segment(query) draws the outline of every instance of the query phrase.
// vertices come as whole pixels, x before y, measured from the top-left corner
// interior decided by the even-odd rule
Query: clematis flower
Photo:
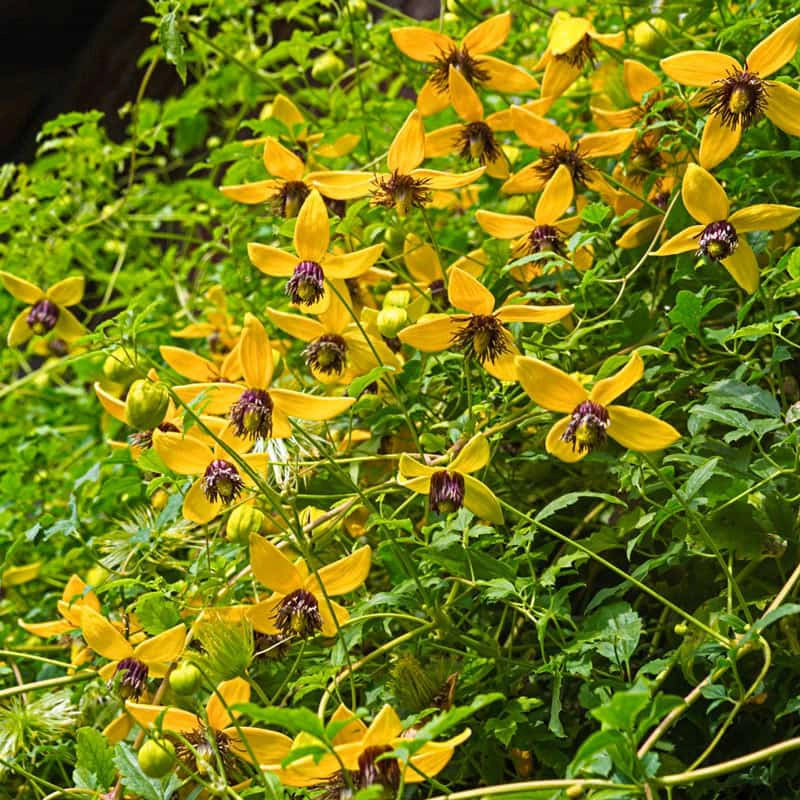
[[[37,623],[27,623],[20,619],[17,623],[27,632],[40,637],[46,637],[66,634],[81,628],[81,613],[84,607],[88,607],[99,613],[100,609],[100,603],[94,591],[90,589],[78,575],[73,574],[66,583],[61,599],[57,603],[57,609],[61,618],[53,621]]]
[[[565,238],[576,231],[580,223],[580,217],[562,218],[572,203],[574,195],[572,179],[566,166],[560,165],[553,177],[546,185],[537,203],[534,217],[496,213],[481,209],[476,212],[476,220],[489,235],[501,239],[515,239],[511,252],[515,259],[530,255],[549,252],[564,258],[568,257]],[[511,271],[515,278],[526,282],[539,274],[546,259],[529,262]]]
[[[588,19],[581,17],[574,17],[565,12],[559,12],[554,18],[550,28],[547,48],[538,63],[532,68],[535,73],[544,68],[541,95],[553,100],[561,96],[581,74],[586,63],[595,63],[594,41],[608,48],[618,49],[623,45],[625,36],[623,32],[607,34],[598,33]]]
[[[417,493],[428,495],[430,510],[437,513],[452,513],[464,506],[477,516],[497,524],[503,524],[503,514],[499,502],[488,487],[470,474],[484,468],[491,458],[488,443],[484,435],[478,434],[468,441],[452,461],[444,468],[420,462],[405,454],[400,458],[398,482],[403,486]]]
[[[539,159],[523,168],[504,183],[500,190],[507,194],[532,193],[541,191],[562,165],[568,169],[574,185],[591,189],[604,196],[610,196],[614,191],[597,168],[591,163],[590,159],[618,155],[628,148],[637,136],[637,131],[632,128],[585,134],[573,143],[569,135],[559,127],[530,111],[517,107],[511,107],[515,133],[527,144],[540,150]]]
[[[719,261],[745,291],[752,294],[759,287],[760,275],[755,255],[743,234],[754,231],[765,230],[771,231],[783,229],[800,217],[800,209],[785,205],[769,204],[758,204],[730,213],[730,204],[725,191],[709,172],[695,164],[689,164],[682,185],[682,198],[687,211],[699,224],[688,227],[664,243],[653,255],[665,256],[691,251],[715,261]]]
[[[177,660],[183,651],[186,637],[186,626],[181,623],[153,637],[135,644],[107,619],[90,606],[83,605],[80,616],[80,629],[88,647],[111,662],[99,669],[99,675],[107,681],[120,674],[120,691],[125,698],[132,697],[138,699],[146,689],[148,677],[162,678],[167,674],[170,664]]]
[[[328,252],[330,241],[329,217],[319,192],[314,189],[304,202],[296,223],[294,234],[294,244],[297,255],[293,255],[277,248],[257,243],[248,243],[248,254],[252,263],[265,274],[277,277],[289,277],[285,289],[294,304],[303,306],[311,313],[318,313],[327,309],[331,297],[325,281],[330,278],[347,279],[356,278],[368,272],[382,253],[383,245],[378,244],[350,253],[336,254]]]
[[[282,145],[273,137],[267,137],[264,144],[263,161],[267,173],[277,177],[245,184],[221,186],[220,190],[226,197],[240,203],[253,204],[273,202],[281,216],[288,218],[296,216],[313,188],[317,188],[323,196],[332,200],[345,200],[364,195],[359,188],[366,189],[372,177],[371,173],[307,172],[305,163],[301,158]],[[319,183],[320,176],[326,176],[324,185]],[[339,179],[342,174],[347,175],[344,182]]]
[[[481,86],[498,92],[516,94],[531,91],[538,86],[538,82],[522,69],[485,54],[501,47],[509,35],[511,24],[511,15],[507,12],[489,18],[469,31],[459,44],[446,34],[421,27],[401,27],[390,31],[395,44],[405,55],[417,61],[433,65],[433,71],[417,97],[417,106],[422,116],[428,116],[446,108],[449,101],[451,67],[455,68],[471,87]]]
[[[224,290],[219,286],[212,286],[205,294],[206,299],[212,304],[213,310],[209,310],[205,315],[206,321],[190,323],[178,331],[171,331],[172,337],[189,339],[196,338],[205,338],[213,358],[220,360],[232,350],[238,341],[241,328],[229,313],[227,307],[227,301]]]
[[[236,726],[233,721],[240,715],[230,707],[249,702],[251,689],[247,681],[238,677],[220,683],[205,705],[205,713],[202,718],[195,713],[175,707],[127,702],[126,709],[141,727],[148,731],[154,731],[177,735],[176,755],[191,768],[204,766],[204,762],[213,762],[218,752],[226,772],[230,771],[236,758],[256,764],[270,764],[282,761],[291,749],[292,741],[289,737],[276,732],[249,726]]]
[[[436,314],[402,330],[399,334],[401,341],[424,352],[437,352],[453,348],[473,357],[492,375],[501,380],[516,380],[514,357],[518,351],[505,324],[511,322],[527,322],[548,323],[562,319],[573,310],[574,305],[551,306],[505,305],[495,311],[495,299],[491,292],[470,275],[455,266],[449,269],[448,295],[451,303],[456,309],[463,309],[467,314]]]
[[[700,166],[710,170],[726,159],[738,146],[743,131],[764,115],[778,127],[790,135],[800,136],[800,93],[787,84],[766,79],[794,58],[800,43],[800,14],[782,25],[752,49],[742,65],[735,59],[723,53],[710,51],[686,51],[661,60],[660,65],[666,74],[680,84],[706,89],[699,97],[709,114],[702,136],[699,157]]]
[[[575,379],[554,366],[533,358],[520,356],[516,360],[518,378],[524,390],[537,404],[548,410],[568,414],[553,425],[546,439],[546,450],[564,462],[576,462],[604,443],[608,435],[624,447],[639,452],[657,451],[669,446],[680,438],[680,434],[675,428],[651,415],[636,409],[617,405],[609,405],[642,377],[644,366],[641,358],[635,351],[624,367],[611,377],[598,381],[589,392]]]
[[[0,279],[6,289],[12,296],[29,305],[13,320],[6,340],[9,347],[16,347],[25,343],[34,335],[43,335],[52,331],[58,337],[69,343],[85,334],[85,328],[67,308],[79,303],[83,296],[85,282],[82,276],[70,277],[58,282],[45,291],[34,284],[5,271],[0,271]]]
[[[334,637],[339,629],[349,618],[349,612],[338,603],[330,599],[353,591],[365,582],[371,563],[371,548],[367,545],[313,573],[302,559],[292,562],[276,547],[259,534],[251,533],[250,538],[250,556],[252,571],[257,580],[273,592],[269,598],[252,607],[248,614],[256,631],[272,635],[281,634],[287,637],[307,638],[319,633],[326,637]]]

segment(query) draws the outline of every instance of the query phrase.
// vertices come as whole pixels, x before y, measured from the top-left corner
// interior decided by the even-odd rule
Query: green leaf
[[[157,592],[150,592],[140,596],[136,603],[135,610],[140,623],[147,633],[151,635],[156,635],[180,623],[180,614],[177,605]]]
[[[140,768],[136,755],[130,746],[125,743],[118,743],[115,748],[114,763],[119,771],[123,786],[136,797],[145,800],[166,800],[169,795],[165,795],[163,781],[147,777]]]
[[[158,27],[160,43],[164,50],[167,61],[174,65],[183,83],[186,82],[187,70],[184,58],[185,46],[184,39],[180,29],[180,23],[177,16],[177,11],[173,10],[162,17]]]
[[[629,690],[615,693],[610,700],[603,705],[591,710],[591,714],[602,723],[605,730],[609,729],[623,731],[635,728],[637,716],[650,704],[650,694],[646,689],[634,688]]]
[[[111,786],[116,774],[113,751],[102,734],[91,727],[82,727],[77,730],[76,768],[73,774],[75,781],[85,788],[108,790]]]
[[[551,502],[537,513],[535,520],[542,521],[553,515],[564,508],[568,507],[583,498],[587,497],[598,498],[612,504],[625,506],[626,505],[623,501],[616,497],[608,494],[589,491],[583,491],[579,492],[572,492],[562,496]]]
[[[610,215],[610,209],[605,204],[598,202],[588,204],[582,211],[581,214],[582,219],[591,225],[599,225]]]

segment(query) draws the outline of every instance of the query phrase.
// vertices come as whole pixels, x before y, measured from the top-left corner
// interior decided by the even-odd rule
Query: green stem
[[[30,691],[68,685],[92,679],[97,676],[94,671],[84,671],[70,675],[42,680],[20,685],[0,690],[0,700]]]

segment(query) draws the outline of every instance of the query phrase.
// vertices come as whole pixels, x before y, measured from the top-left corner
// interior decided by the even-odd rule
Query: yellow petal
[[[502,185],[501,190],[504,194],[525,194],[538,192],[542,190],[548,181],[537,171],[537,167],[542,163],[537,161],[532,164],[525,167],[510,178]]]
[[[294,234],[294,245],[300,259],[320,263],[329,248],[330,232],[328,214],[322,197],[317,189],[313,189],[304,202],[298,216]]]
[[[16,316],[9,329],[7,337],[7,343],[9,347],[16,347],[28,341],[32,337],[33,332],[27,322],[27,318],[30,308],[26,308]]]
[[[271,117],[278,120],[291,130],[295,126],[303,124],[305,120],[302,114],[293,102],[283,94],[278,94],[272,102]]]
[[[612,405],[607,408],[610,423],[607,429],[607,434],[624,447],[639,452],[649,452],[663,449],[673,444],[680,438],[680,434],[675,428],[651,415],[633,408]]]
[[[331,278],[335,278],[345,280],[359,277],[369,271],[382,254],[384,245],[380,243],[350,253],[326,255],[323,263],[325,274]]]
[[[274,635],[280,633],[275,623],[276,612],[278,606],[283,599],[285,595],[281,593],[275,593],[266,600],[251,607],[250,608],[247,615],[252,623],[255,630],[262,633]],[[300,584],[295,588],[300,588]]]
[[[582,402],[588,398],[588,393],[575,379],[550,364],[528,357],[517,357],[516,362],[518,379],[526,393],[539,405],[548,410],[564,413],[570,413]]]
[[[774,82],[769,85],[767,103],[765,110],[766,116],[780,129],[794,136],[800,136],[800,92],[783,83]]]
[[[695,164],[689,164],[683,179],[682,188],[682,196],[684,205],[693,218],[707,226],[710,222],[726,220],[729,212],[729,202],[725,191],[711,174],[703,168]]]
[[[321,581],[325,589],[325,593],[330,596],[337,596],[348,593],[363,585],[369,572],[371,564],[371,549],[369,545],[365,545],[347,556],[318,570],[316,576],[312,575],[307,580],[315,586],[317,580]]]
[[[542,96],[553,100],[559,97],[581,76],[582,70],[580,66],[561,59],[551,59],[547,65],[542,80]]]
[[[234,705],[248,702],[250,698],[250,684],[239,676],[219,684],[216,691],[212,694],[207,703],[206,710],[208,721],[212,729],[219,731],[224,729],[232,724],[232,715],[228,709]]]
[[[282,389],[273,389],[271,395],[275,406],[288,416],[313,421],[321,421],[330,419],[346,412],[355,401],[355,398],[339,397],[323,397]]]
[[[430,77],[423,86],[418,95],[417,100],[417,108],[424,117],[437,113],[447,108],[449,101],[449,92],[446,91],[442,92]]]
[[[502,306],[497,312],[496,316],[503,322],[523,322],[544,324],[561,320],[574,310],[574,304],[564,305],[538,306],[519,304]]]
[[[755,292],[760,282],[760,274],[758,264],[752,249],[743,236],[739,241],[736,249],[733,254],[720,262],[735,280],[739,286],[749,293]]]
[[[5,271],[0,271],[0,279],[6,289],[12,296],[21,301],[28,304],[34,304],[40,300],[45,298],[45,293],[37,286],[25,280]]]
[[[422,114],[415,108],[409,115],[396,135],[389,149],[387,159],[388,169],[392,172],[397,172],[404,175],[408,175],[423,161],[425,153],[425,135]]]
[[[470,30],[461,42],[461,48],[473,56],[490,52],[500,47],[506,40],[509,34],[511,26],[511,14],[506,12],[491,17]]]
[[[607,47],[615,49],[620,49],[625,41],[625,33],[621,31],[620,32],[603,34],[594,32],[590,32],[590,36],[591,38]]]
[[[279,191],[282,181],[271,179],[261,181],[248,183],[244,184],[221,186],[220,191],[227,197],[233,201],[248,204],[256,204],[263,203],[274,196]]]
[[[679,83],[689,86],[698,87],[708,87],[715,81],[724,78],[729,71],[736,70],[741,70],[739,63],[733,58],[725,54],[711,51],[686,51],[661,60],[660,65],[663,71],[671,78]]]
[[[323,596],[317,596],[319,606],[319,610],[322,621],[321,634],[326,637],[332,637],[337,636],[340,628],[349,620],[350,616],[349,611],[338,603]]]
[[[698,159],[701,166],[709,170],[721,163],[735,150],[740,141],[742,128],[738,127],[732,129],[722,123],[721,116],[712,113],[708,118],[703,130]]]
[[[171,471],[185,475],[195,475],[203,473],[213,459],[213,454],[211,449],[206,443],[191,435],[185,436],[176,432],[164,432],[157,430],[153,432],[153,447],[161,459]]]
[[[22,620],[18,621],[19,626],[29,633],[43,638],[51,636],[60,635],[75,630],[76,626],[63,619],[38,623],[27,623]]]
[[[85,284],[84,276],[74,276],[62,280],[50,287],[46,293],[47,298],[57,305],[66,306],[71,306],[79,303],[83,296]]]
[[[553,123],[522,107],[512,105],[511,112],[515,132],[525,143],[533,147],[545,150],[549,150],[559,147],[570,147],[569,135]]]
[[[661,83],[659,76],[652,70],[640,62],[632,59],[624,59],[623,73],[625,84],[629,94],[637,103],[641,103],[645,95],[659,87]]]
[[[293,337],[307,342],[311,341],[323,335],[326,331],[325,327],[316,320],[309,317],[281,312],[267,308],[267,314],[274,325],[288,334]]]
[[[402,731],[402,724],[397,714],[391,706],[386,703],[370,725],[367,730],[361,744],[362,748],[385,746],[390,744],[395,737],[399,736]]]
[[[248,387],[263,390],[268,388],[272,378],[273,368],[272,348],[264,326],[256,317],[248,312],[245,316],[245,321],[239,347],[242,370]]]
[[[91,608],[84,608],[81,615],[81,626],[83,637],[89,647],[97,653],[110,660],[119,660],[133,656],[133,649],[125,638],[107,619]]]
[[[599,404],[605,406],[611,403],[639,380],[643,376],[644,364],[638,353],[634,352],[624,366],[615,375],[597,382],[590,393],[590,399]]]
[[[345,720],[352,719],[348,725],[337,732],[332,739],[334,745],[339,745],[361,740],[368,727],[359,719],[355,718],[353,712],[341,703],[330,718],[330,722],[344,722]]]
[[[58,318],[55,326],[53,329],[54,334],[69,342],[79,338],[87,332],[84,327],[68,309],[60,306],[58,310]]]
[[[356,147],[359,142],[361,137],[356,134],[344,134],[331,143],[319,145],[316,149],[316,154],[324,158],[336,158],[348,154]]]
[[[464,310],[476,315],[488,315],[492,313],[495,303],[495,299],[491,292],[473,277],[459,268],[454,267],[449,270],[448,294],[451,303],[456,309]]]
[[[501,239],[513,239],[528,235],[536,226],[536,221],[527,216],[504,214],[479,209],[476,213],[476,221],[489,235]]]
[[[220,502],[210,502],[206,497],[203,488],[203,482],[202,478],[198,478],[191,486],[184,499],[182,509],[182,513],[185,519],[202,525],[211,521],[222,512],[224,505]]]
[[[451,760],[455,747],[469,737],[471,730],[466,728],[461,734],[444,742],[427,742],[409,760],[411,766],[406,766],[403,773],[405,783],[416,783],[438,774]],[[396,742],[394,746],[401,746],[402,742]]]
[[[585,457],[587,451],[582,452],[565,441],[561,438],[566,431],[570,421],[570,417],[565,417],[554,424],[549,431],[545,441],[545,446],[548,453],[567,463],[574,463],[581,460]]]
[[[94,388],[96,395],[100,401],[104,409],[109,415],[118,420],[127,424],[126,410],[125,403],[112,395],[103,390],[99,383],[95,383]]]
[[[224,414],[229,410],[231,405],[237,401],[245,387],[239,384],[217,383],[196,383],[173,387],[174,391],[183,404],[190,404],[203,394],[202,398],[198,400],[197,405],[205,414]]]
[[[398,478],[398,482],[405,488],[415,493],[419,494],[428,495],[430,491],[431,476],[420,476],[413,478]],[[433,470],[434,473],[439,470]]]
[[[425,158],[433,158],[447,155],[457,152],[460,146],[460,137],[461,133],[464,129],[464,125],[458,124],[449,125],[427,134],[425,140]]]
[[[159,350],[162,357],[176,372],[194,382],[200,382],[213,381],[217,376],[216,366],[208,360],[186,349],[170,346],[161,346]]]
[[[513,381],[517,380],[515,359],[519,352],[515,344],[511,335],[508,331],[504,331],[504,337],[507,349],[503,354],[493,359],[487,358],[482,365],[490,375],[501,381]]]
[[[546,185],[542,194],[537,204],[535,213],[536,221],[539,225],[552,225],[562,217],[571,204],[574,196],[574,187],[571,175],[567,167],[561,164]]]
[[[134,657],[141,661],[149,666],[156,664],[168,664],[177,660],[183,651],[186,643],[186,627],[181,623],[137,645],[134,650]]]
[[[444,54],[455,48],[455,43],[450,37],[427,28],[409,26],[392,29],[390,33],[395,44],[405,55],[414,60],[429,63],[434,62]]]
[[[300,573],[291,561],[276,547],[265,538],[255,533],[250,534],[250,559],[254,576],[267,588],[285,595],[290,593],[302,587],[303,581]]]
[[[280,764],[292,748],[292,741],[289,737],[279,733],[247,726],[225,728],[224,732],[230,742],[233,752],[242,759],[248,761],[261,765]]]
[[[746,60],[747,69],[758,74],[762,78],[768,77],[794,58],[800,43],[800,15],[797,15],[783,24],[752,49]]]
[[[486,169],[485,167],[480,167],[464,173],[458,174],[428,169],[415,169],[411,174],[415,179],[428,181],[427,188],[442,191],[457,189],[472,183],[482,176]]]
[[[265,142],[263,154],[263,162],[268,174],[278,177],[286,181],[301,181],[305,170],[305,165],[301,159],[282,145],[273,137],[268,137]]]
[[[482,82],[481,86],[506,94],[514,94],[531,92],[538,87],[538,82],[524,70],[505,61],[490,56],[482,55],[477,60],[480,68],[488,74],[488,79]]]
[[[366,172],[326,171],[312,173],[307,176],[306,182],[310,187],[318,189],[323,196],[337,200],[348,200],[363,197],[370,193],[375,174]]]
[[[626,249],[634,248],[650,244],[658,229],[662,219],[660,215],[645,218],[631,225],[622,236],[617,239],[615,244],[619,247]],[[694,239],[691,247],[696,248],[698,240]],[[702,226],[695,226],[700,228],[700,232],[702,232]]]
[[[613,111],[597,108],[592,105],[591,110],[599,128],[608,129],[613,129],[633,126],[641,116],[641,109],[635,106],[627,109]]]
[[[248,255],[254,266],[267,275],[278,277],[290,276],[299,262],[299,257],[273,247],[257,243],[248,243]]]
[[[756,204],[735,212],[729,217],[729,221],[734,227],[738,233],[742,233],[754,231],[771,231],[780,230],[790,225],[800,217],[800,209],[791,206],[772,204]]]
[[[464,446],[448,467],[448,471],[455,471],[463,473],[471,473],[483,468],[488,463],[490,455],[490,451],[488,443],[486,439],[483,435],[479,434],[471,438]]]
[[[436,280],[442,279],[444,275],[439,258],[434,248],[427,243],[423,243],[421,239],[411,232],[405,237],[403,250],[404,262],[411,276],[422,283],[428,285]]]
[[[398,466],[399,475],[403,478],[424,477],[429,477],[439,470],[437,468],[420,462],[406,454],[402,454]]]
[[[619,130],[586,134],[579,139],[580,153],[586,158],[604,157],[621,153],[631,145],[638,134],[635,129],[628,128]]]
[[[128,714],[124,713],[115,718],[103,728],[102,735],[111,746],[115,745],[119,742],[125,740],[133,727],[134,722]]]
[[[469,123],[481,121],[484,115],[483,106],[477,94],[460,72],[451,64],[449,68],[449,91],[450,101],[454,109],[462,119]]]
[[[509,166],[501,147],[501,154],[492,159],[487,161],[486,166],[486,174],[491,177],[500,180],[506,180],[510,174]]]
[[[431,319],[406,327],[398,333],[398,338],[404,343],[424,352],[438,352],[448,349],[452,342],[452,338],[456,328],[449,315],[439,315]]]
[[[495,524],[503,524],[503,513],[498,500],[487,486],[477,479],[470,475],[463,475],[465,490],[463,505],[480,519],[486,519]]]
[[[142,728],[149,730],[156,728],[156,721],[160,719],[160,726],[162,730],[182,734],[195,731],[202,723],[194,713],[175,708],[170,708],[158,705],[140,704],[128,701],[125,708]]]
[[[697,250],[698,244],[698,240],[704,229],[705,225],[695,225],[685,229],[668,240],[658,249],[651,254],[658,256],[663,256],[677,254]]]
[[[581,17],[566,16],[553,22],[548,44],[548,48],[554,55],[562,55],[567,53],[581,41],[592,29],[591,23],[588,19]]]

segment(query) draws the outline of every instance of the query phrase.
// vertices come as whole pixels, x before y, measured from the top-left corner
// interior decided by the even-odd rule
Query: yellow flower
[[[370,337],[368,342],[343,302],[333,293],[328,309],[318,315],[318,319],[278,311],[268,308],[267,313],[274,325],[293,337],[308,343],[303,353],[312,375],[322,383],[349,383],[355,378],[378,366],[385,365],[397,368],[401,365],[397,358],[381,339]],[[335,288],[349,304],[349,293],[344,282],[335,281]]]
[[[331,598],[352,592],[365,582],[371,563],[371,548],[367,545],[313,573],[302,559],[292,562],[275,546],[262,536],[254,533],[250,535],[250,556],[252,571],[257,580],[273,592],[269,598],[253,606],[248,615],[255,629],[266,634],[305,638],[321,633],[324,637],[333,637],[349,618],[349,612]]]
[[[278,277],[289,277],[286,290],[294,304],[303,306],[311,313],[318,313],[327,309],[331,297],[325,281],[330,278],[351,279],[364,275],[381,255],[383,244],[377,244],[351,253],[337,254],[329,252],[330,236],[328,213],[319,192],[314,189],[303,204],[294,230],[294,244],[297,255],[293,255],[277,248],[257,243],[248,243],[248,253],[251,261],[259,270],[268,275]]]
[[[206,292],[205,296],[211,303],[214,309],[206,313],[206,322],[194,322],[177,331],[172,331],[171,335],[177,338],[205,338],[213,358],[221,359],[234,348],[238,340],[241,328],[227,311],[227,300],[223,289],[219,286],[213,286]]]
[[[453,307],[465,310],[468,314],[436,314],[401,331],[398,337],[405,343],[425,352],[437,352],[452,348],[460,350],[468,356],[472,356],[492,375],[501,380],[516,380],[514,358],[518,351],[511,335],[503,323],[518,322],[548,323],[562,319],[572,311],[573,305],[554,306],[505,305],[495,311],[495,297],[471,275],[456,267],[451,267],[449,271],[448,296]]]
[[[490,460],[490,451],[486,438],[479,433],[468,441],[452,461],[445,468],[422,463],[405,454],[400,458],[398,481],[403,486],[419,494],[428,494],[431,511],[439,513],[453,513],[463,506],[480,518],[499,524],[503,523],[503,514],[499,502],[488,487],[470,474],[484,468]]]
[[[573,143],[569,135],[559,127],[536,114],[520,107],[511,107],[515,133],[526,143],[540,150],[539,159],[523,168],[504,183],[500,190],[507,194],[530,193],[541,191],[562,165],[568,168],[574,185],[591,189],[605,196],[613,195],[613,190],[597,168],[590,163],[589,159],[618,155],[630,146],[638,134],[635,129],[627,128],[614,131],[590,133],[582,136]]]
[[[800,136],[800,92],[783,83],[765,80],[794,58],[800,43],[800,14],[790,19],[752,49],[746,58],[743,66],[734,58],[723,53],[710,51],[686,51],[661,60],[661,67],[667,75],[681,84],[705,89],[700,98],[709,114],[702,136],[699,158],[700,166],[711,169],[726,159],[738,146],[742,131],[764,114],[780,129],[795,136]]]
[[[18,624],[26,631],[36,636],[45,637],[66,634],[81,628],[81,612],[86,606],[97,612],[100,612],[100,603],[94,591],[89,588],[78,575],[73,574],[66,583],[61,599],[57,603],[57,609],[62,619],[38,623],[29,623],[19,620]],[[6,584],[5,573],[2,580]]]
[[[511,25],[511,15],[507,12],[489,18],[469,31],[459,45],[448,35],[423,27],[404,27],[391,30],[391,34],[396,46],[407,56],[417,61],[434,65],[432,73],[419,94],[416,105],[422,115],[428,116],[446,108],[449,101],[448,95],[451,67],[455,67],[471,87],[480,86],[503,93],[519,93],[531,91],[538,86],[538,82],[523,70],[504,61],[485,55],[503,45],[509,34]]]
[[[572,203],[574,195],[572,179],[566,166],[560,165],[552,178],[546,185],[537,203],[534,217],[504,214],[482,210],[476,211],[476,220],[487,233],[499,239],[516,239],[511,253],[515,259],[540,253],[552,253],[566,259],[567,251],[565,237],[575,233],[580,223],[580,217],[561,219]],[[551,260],[546,258],[513,268],[512,273],[518,280],[527,281],[540,274],[542,265]]]
[[[295,217],[312,189],[317,188],[325,197],[335,200],[345,200],[364,195],[358,188],[366,190],[372,177],[371,173],[306,172],[306,166],[303,160],[278,142],[274,137],[267,137],[264,144],[263,161],[267,173],[278,177],[245,184],[221,186],[220,190],[225,196],[237,202],[255,204],[270,201],[275,203],[280,214],[285,217]],[[336,178],[343,174],[347,176],[344,182]],[[318,182],[324,176],[324,185]]]
[[[25,584],[36,579],[40,573],[42,564],[41,560],[27,564],[16,566],[10,566],[4,570],[0,576],[0,587],[4,588],[8,588]]]
[[[292,741],[289,737],[279,733],[249,726],[235,726],[234,721],[240,714],[229,709],[233,706],[249,702],[250,696],[250,684],[241,677],[220,683],[205,705],[204,719],[192,712],[173,707],[127,702],[126,708],[140,726],[149,731],[178,734],[180,738],[176,749],[181,758],[195,758],[201,768],[205,760],[213,764],[215,757],[215,746],[225,767],[231,766],[230,758],[236,757],[255,764],[271,764],[282,761],[291,749]]]
[[[541,96],[554,100],[564,93],[580,75],[586,63],[593,63],[595,59],[593,45],[595,41],[608,48],[619,49],[624,42],[624,33],[604,34],[598,33],[588,19],[581,17],[574,17],[565,12],[559,12],[554,19],[549,31],[548,44],[544,54],[533,70],[545,70],[542,82]]]
[[[85,329],[67,307],[78,304],[82,300],[84,289],[84,278],[80,276],[67,278],[55,284],[45,291],[33,284],[8,272],[0,271],[0,279],[6,289],[12,296],[28,305],[13,321],[8,333],[7,343],[10,348],[26,343],[33,335],[42,335],[51,331],[66,342],[70,342],[84,335]]]
[[[652,254],[662,256],[694,251],[715,261],[719,261],[745,291],[752,293],[759,287],[760,275],[755,255],[743,234],[759,230],[775,231],[786,227],[800,217],[800,209],[785,205],[769,204],[758,204],[730,213],[730,204],[725,191],[709,172],[695,164],[689,164],[682,185],[682,199],[687,211],[699,224],[688,227],[668,240]]]
[[[546,440],[546,450],[565,462],[576,462],[597,447],[603,444],[608,436],[626,448],[640,452],[657,451],[669,446],[680,438],[680,433],[670,425],[651,415],[633,408],[610,404],[643,376],[643,361],[635,351],[624,367],[611,377],[598,381],[589,392],[574,378],[554,366],[529,357],[518,357],[516,361],[519,380],[527,394],[538,404],[547,410],[569,414],[552,425]]]
[[[185,625],[181,623],[153,637],[140,642],[135,645],[109,621],[89,605],[83,605],[80,615],[80,625],[83,638],[91,649],[111,662],[99,669],[99,675],[105,680],[111,680],[115,675],[120,674],[120,690],[124,696],[138,698],[145,691],[148,677],[165,677],[171,664],[177,660],[185,647],[186,631]]]

